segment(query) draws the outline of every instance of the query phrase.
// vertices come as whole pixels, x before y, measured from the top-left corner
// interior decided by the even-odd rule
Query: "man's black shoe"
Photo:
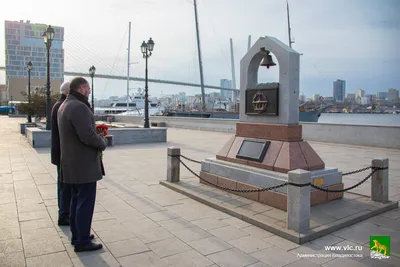
[[[92,233],[89,237],[90,240],[93,240],[94,239],[94,235]],[[72,239],[71,241],[71,245],[74,245],[74,241]]]
[[[74,249],[75,252],[82,252],[89,251],[93,251],[98,250],[103,248],[102,244],[98,244],[90,242],[91,243],[89,243],[85,245],[76,245]]]
[[[68,226],[70,225],[69,220],[68,218],[62,218],[64,219],[59,219],[58,221],[58,225],[61,226]]]

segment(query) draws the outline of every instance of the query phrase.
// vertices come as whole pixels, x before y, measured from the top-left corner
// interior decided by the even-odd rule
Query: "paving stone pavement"
[[[25,119],[0,117],[0,266],[52,266],[62,267],[67,266],[205,266],[246,266],[250,267],[283,266],[400,266],[400,209],[391,211],[300,246],[231,216],[208,207],[160,185],[158,181],[166,179],[166,151],[169,146],[181,147],[183,155],[199,160],[214,156],[232,134],[168,128],[168,143],[109,147],[104,154],[106,176],[99,184],[92,229],[97,241],[104,245],[103,250],[89,253],[75,253],[69,242],[70,233],[68,227],[57,227],[56,169],[50,162],[49,149],[32,149],[18,131],[18,123]],[[400,150],[395,150],[309,142],[329,166],[337,167],[344,171],[350,171],[370,165],[372,157],[390,157],[390,199],[400,200]],[[369,235],[391,235],[391,258],[380,260],[369,258]],[[325,250],[326,245],[361,246],[361,251],[335,251],[343,257],[312,257],[312,255],[330,255],[331,251]],[[364,173],[344,178],[345,187],[350,186],[363,178]],[[352,191],[369,196],[370,186],[368,182]],[[194,178],[187,170],[181,169],[181,179]],[[362,254],[362,258],[350,258],[345,254]],[[198,171],[200,166],[190,163],[194,170]]]

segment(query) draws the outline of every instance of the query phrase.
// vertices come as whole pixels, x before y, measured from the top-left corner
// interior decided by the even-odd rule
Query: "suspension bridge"
[[[159,79],[154,79],[150,78],[149,77],[148,82],[155,83],[168,84],[184,86],[197,87],[201,87],[201,85],[200,84],[178,81],[167,80]],[[127,76],[115,75],[99,74],[95,74],[96,79],[97,78],[105,79],[122,80],[127,80]],[[66,76],[73,76],[90,77],[89,73],[75,72],[65,71],[64,74]],[[205,83],[204,88],[215,89],[233,91],[239,91],[239,89],[234,89],[219,87],[220,86],[206,85]],[[139,77],[135,77],[131,76],[128,80],[135,81],[145,81],[145,78]],[[0,66],[0,70],[5,70],[5,66]]]

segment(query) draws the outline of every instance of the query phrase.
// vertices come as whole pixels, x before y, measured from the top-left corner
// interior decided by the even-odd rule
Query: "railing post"
[[[179,155],[180,157],[180,148],[169,147],[167,150],[167,181],[170,182],[179,182],[180,178],[180,161],[178,157]]]
[[[287,192],[287,203],[288,229],[291,229],[299,233],[302,233],[309,230],[310,224],[310,211],[311,207],[310,198],[310,186],[298,187],[299,186],[288,185]],[[299,169],[288,172],[288,182],[296,184],[306,184],[311,182],[311,173],[308,171]]]
[[[382,203],[386,203],[390,200],[388,198],[389,196],[388,187],[389,181],[389,170],[387,169],[383,169],[379,170],[379,169],[373,173],[371,183],[371,200],[374,201]],[[372,168],[376,167],[379,168],[388,168],[389,164],[389,159],[387,158],[374,158],[372,161]]]

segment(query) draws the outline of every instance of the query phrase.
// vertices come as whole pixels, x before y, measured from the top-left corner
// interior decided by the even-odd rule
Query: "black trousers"
[[[69,218],[70,209],[71,197],[71,188],[67,185],[61,182],[60,167],[61,166],[57,165],[57,175],[58,173],[57,182],[57,188],[58,208],[58,219],[59,221],[64,219]]]
[[[90,237],[89,239],[95,203],[97,182],[81,184],[64,184],[71,188],[72,194],[70,210],[70,227],[72,234],[72,239],[73,245],[85,245],[91,242]]]

